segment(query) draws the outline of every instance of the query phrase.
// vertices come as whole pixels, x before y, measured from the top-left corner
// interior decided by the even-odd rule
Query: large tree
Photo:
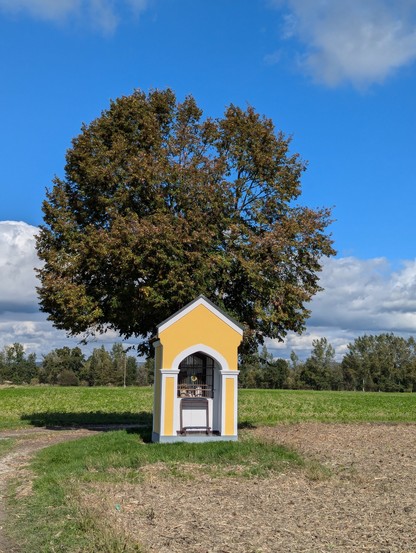
[[[65,178],[56,178],[43,206],[44,220],[37,241],[38,255],[45,263],[39,271],[40,285],[38,290],[41,306],[55,326],[73,335],[115,330],[126,338],[134,336],[146,339],[155,331],[155,325],[202,293],[246,325],[246,342],[255,346],[267,337],[282,339],[289,329],[300,333],[309,314],[307,303],[319,289],[318,278],[322,257],[334,254],[331,239],[326,233],[330,215],[328,209],[313,209],[294,204],[301,192],[300,179],[305,166],[298,155],[289,153],[290,139],[276,131],[271,120],[261,116],[250,106],[245,111],[231,104],[221,119],[205,119],[192,96],[179,103],[171,90],[139,92],[118,99],[92,123],[84,126],[66,154]]]
[[[300,382],[306,387],[318,390],[332,389],[337,389],[341,383],[338,381],[342,380],[338,365],[335,360],[335,350],[325,337],[312,340],[312,350],[310,355],[302,366],[299,372]]]
[[[54,349],[43,357],[42,366],[39,372],[39,379],[41,383],[57,384],[57,383],[62,381],[62,373],[65,371],[66,380],[77,381],[85,362],[85,357],[80,348],[78,347],[72,348],[66,347]],[[72,376],[68,375],[72,372]]]

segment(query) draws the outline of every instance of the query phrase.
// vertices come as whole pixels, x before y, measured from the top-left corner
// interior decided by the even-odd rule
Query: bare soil
[[[314,480],[305,471],[295,470],[266,478],[212,478],[206,475],[191,479],[163,478],[163,467],[147,467],[145,482],[136,485],[120,484],[93,486],[82,491],[85,505],[93,505],[94,513],[130,540],[143,544],[148,552],[167,553],[365,553],[416,553],[416,425],[346,425],[300,424],[258,429],[253,433],[263,439],[286,445],[323,464],[331,471],[331,477]]]
[[[394,425],[374,424],[352,425],[300,424],[258,429],[250,432],[262,439],[286,445],[325,465],[332,472],[328,478],[312,479],[306,471],[296,469],[266,478],[221,477],[216,479],[198,472],[198,467],[187,467],[194,478],[168,478],[162,466],[154,465],[145,469],[143,482],[136,484],[95,484],[78,491],[84,506],[94,513],[102,524],[144,546],[149,553],[358,553],[416,553],[416,425]],[[2,534],[1,528],[5,517],[4,498],[6,482],[11,477],[21,477],[23,496],[32,478],[26,466],[34,452],[51,444],[89,434],[88,430],[54,431],[19,431],[13,435],[18,441],[13,451],[0,459],[0,553],[12,553],[16,551]],[[14,437],[9,433],[0,433],[0,437]]]

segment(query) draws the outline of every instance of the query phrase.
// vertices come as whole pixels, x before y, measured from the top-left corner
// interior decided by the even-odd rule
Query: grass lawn
[[[347,392],[275,390],[239,390],[239,418],[240,426],[256,426],[273,425],[281,423],[316,422],[343,423],[366,422],[416,422],[416,394],[406,393],[379,393]]]
[[[151,425],[151,418],[153,398],[153,388],[119,388],[99,387],[95,388],[73,387],[11,387],[9,388],[0,388],[0,429],[30,426],[37,426],[101,424],[141,423]]]
[[[109,388],[17,387],[15,388],[0,388],[0,429],[30,426],[77,425],[90,424],[139,423],[151,426],[153,396],[152,388]],[[384,393],[298,391],[283,390],[239,390],[239,422],[242,427],[311,421],[324,422],[416,422],[416,394]]]

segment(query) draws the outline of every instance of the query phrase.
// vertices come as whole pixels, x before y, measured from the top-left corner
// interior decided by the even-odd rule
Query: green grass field
[[[135,423],[151,426],[153,394],[152,388],[87,388],[37,387],[0,388],[0,429],[30,426],[38,426]],[[394,393],[328,392],[276,390],[239,390],[239,422],[241,427],[312,421],[325,422],[416,422],[416,394]]]
[[[104,424],[139,423],[151,425],[153,390],[149,388],[124,388],[43,387],[0,388],[0,429],[30,426],[48,426],[61,425],[65,426],[89,424]]]

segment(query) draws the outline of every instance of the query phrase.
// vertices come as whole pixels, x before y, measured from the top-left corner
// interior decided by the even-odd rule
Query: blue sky
[[[321,277],[325,291],[311,303],[312,315],[304,336],[290,336],[285,344],[268,343],[274,354],[286,356],[292,348],[304,356],[314,338],[326,335],[341,356],[347,343],[362,333],[391,331],[406,335],[416,332],[416,231],[413,196],[416,123],[416,0],[141,0],[0,0],[0,157],[1,161],[0,244],[0,347],[17,340],[40,354],[65,343],[65,336],[51,327],[37,308],[32,267],[37,263],[33,248],[33,234],[42,220],[41,203],[54,175],[63,175],[64,154],[83,123],[93,120],[116,97],[129,94],[134,90],[171,87],[180,99],[191,93],[208,116],[220,116],[228,104],[251,105],[274,120],[276,128],[293,137],[292,148],[310,163],[303,179],[302,202],[313,207],[332,206],[335,220],[331,228],[338,257],[326,263]]]

